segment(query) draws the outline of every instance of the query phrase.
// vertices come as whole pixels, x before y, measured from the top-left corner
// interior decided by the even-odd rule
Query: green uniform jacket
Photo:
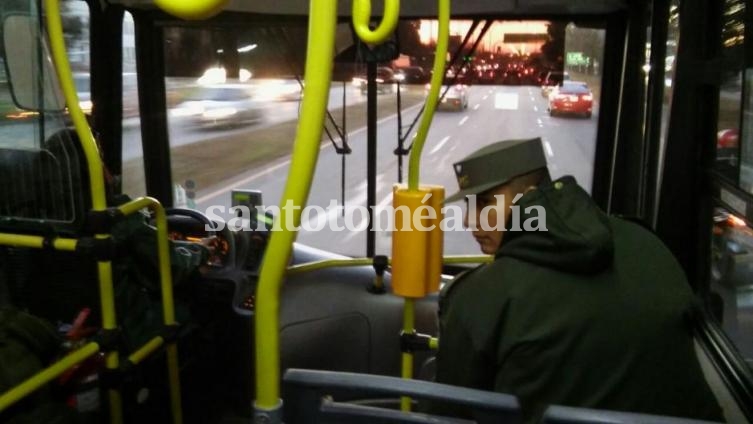
[[[437,357],[437,382],[514,394],[519,398],[527,422],[535,422],[548,404],[552,404],[718,420],[722,417],[720,409],[703,376],[694,352],[692,336],[685,317],[694,303],[694,298],[681,268],[667,248],[651,233],[639,225],[608,216],[601,211],[570,176],[527,193],[519,202],[522,223],[538,213],[524,213],[526,208],[540,204],[546,212],[546,231],[506,231],[494,262],[467,273],[445,289],[440,298],[440,345]]]

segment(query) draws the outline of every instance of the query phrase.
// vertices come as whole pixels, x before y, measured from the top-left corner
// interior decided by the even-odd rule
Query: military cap
[[[546,167],[547,163],[540,138],[517,140],[507,140],[494,143],[480,149],[454,164],[454,169],[460,190],[456,193],[446,198],[445,203],[456,201],[464,198],[469,195],[478,194],[504,184],[513,178]]]

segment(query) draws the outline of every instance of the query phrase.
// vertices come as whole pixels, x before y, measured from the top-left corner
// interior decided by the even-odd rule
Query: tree
[[[548,40],[542,45],[541,50],[543,57],[543,62],[547,64],[549,68],[554,68],[560,70],[564,70],[564,55],[566,22],[551,22],[547,28]]]

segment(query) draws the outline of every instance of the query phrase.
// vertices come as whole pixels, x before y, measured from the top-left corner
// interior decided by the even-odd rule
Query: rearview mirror
[[[16,106],[22,109],[36,111],[62,111],[65,107],[65,103],[45,39],[43,38],[37,22],[31,15],[17,14],[6,15],[3,24],[3,44],[8,82],[13,100]]]

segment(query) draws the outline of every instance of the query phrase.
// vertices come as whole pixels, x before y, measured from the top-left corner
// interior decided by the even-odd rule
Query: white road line
[[[548,156],[551,157],[553,157],[553,152],[549,142],[545,140],[544,142],[544,146]]]
[[[291,158],[288,158],[277,164],[260,171],[238,181],[228,184],[226,187],[207,194],[196,199],[195,203],[202,203],[212,198],[229,192],[234,188],[248,183],[256,179],[269,174],[287,165],[291,162]],[[348,138],[361,132],[366,131],[367,127],[365,126],[348,133]],[[380,124],[396,117],[398,114],[393,114],[377,121],[377,124]],[[404,112],[421,107],[423,104],[418,104],[402,110]],[[332,142],[323,144],[320,148],[321,151],[328,147],[332,147]]]
[[[482,97],[482,100],[486,100],[488,97],[488,95],[486,95]]]
[[[480,104],[476,104],[473,108],[474,110],[478,110],[480,106]]]
[[[538,107],[537,106],[533,106],[534,111],[538,111]]]
[[[428,153],[433,154],[439,151],[450,138],[450,136],[446,136]]]
[[[467,115],[461,119],[458,125],[461,126],[469,119],[469,115],[468,117]]]
[[[541,119],[539,118],[537,118],[537,123],[540,125],[544,124],[543,123]]]

